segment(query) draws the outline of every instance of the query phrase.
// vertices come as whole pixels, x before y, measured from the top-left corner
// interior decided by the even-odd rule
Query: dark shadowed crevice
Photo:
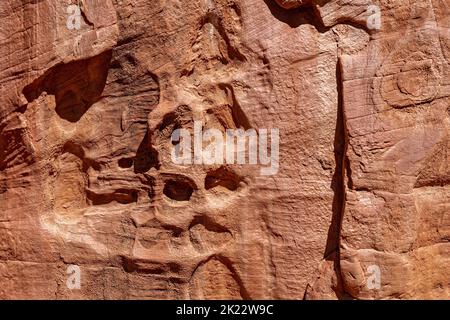
[[[131,168],[133,165],[133,159],[129,158],[123,158],[118,160],[118,164],[120,168]]]
[[[339,250],[339,242],[342,219],[342,217],[345,207],[345,199],[346,161],[346,156],[348,141],[345,116],[344,114],[342,81],[341,68],[340,62],[338,62],[336,68],[336,77],[338,98],[337,115],[334,142],[335,170],[332,180],[331,187],[334,193],[334,196],[332,206],[332,220],[329,228],[326,248],[324,254],[324,258],[326,258],[335,251]]]
[[[80,9],[81,15],[84,21],[91,29],[95,29],[95,27],[94,23],[89,20],[85,12],[85,10],[83,6],[81,6]]]
[[[63,146],[61,152],[62,150],[62,154],[67,153],[73,154],[81,160],[83,164],[82,169],[85,174],[89,168],[93,168],[94,170],[99,171],[100,169],[100,164],[94,160],[86,156],[85,152],[82,146],[79,144],[72,141],[67,141]]]
[[[112,51],[108,51],[91,58],[54,66],[43,75],[24,88],[23,93],[29,103],[36,99],[44,92],[50,95],[54,95],[56,104],[55,111],[61,118],[73,123],[79,121],[89,108],[95,103],[100,100],[105,86],[112,54]]]
[[[122,204],[137,203],[138,199],[138,190],[120,188],[111,192],[99,193],[92,190],[87,189],[86,192],[87,197],[90,203],[95,206],[98,205],[104,205],[108,204],[112,202],[116,202]]]
[[[252,127],[248,118],[241,106],[238,102],[235,94],[234,89],[231,85],[222,83],[218,85],[231,99],[232,100],[232,104],[231,109],[233,121],[237,128],[242,128],[246,130],[251,129]]]
[[[340,265],[340,242],[343,216],[345,211],[346,199],[347,176],[349,174],[349,162],[347,157],[348,139],[348,135],[344,105],[342,70],[342,66],[339,58],[336,67],[336,78],[338,98],[337,116],[334,143],[334,150],[336,166],[331,185],[334,195],[332,209],[332,219],[330,224],[324,256],[325,260],[333,261],[337,282],[337,287],[333,288],[336,294],[339,299],[347,299],[348,297],[343,288]]]
[[[292,28],[296,28],[304,24],[310,24],[311,17],[311,10],[309,6],[301,6],[303,7],[288,10],[281,7],[273,0],[263,0],[269,9],[272,15],[278,20],[287,24]]]
[[[292,28],[297,28],[302,25],[309,25],[314,26],[319,33],[325,33],[332,29],[335,26],[339,24],[343,24],[351,26],[357,29],[363,30],[368,33],[370,33],[366,25],[352,19],[345,16],[338,20],[332,25],[328,25],[324,24],[322,15],[321,14],[319,8],[325,5],[330,0],[316,0],[306,3],[299,8],[287,9],[281,7],[273,0],[264,0],[265,3],[273,16],[278,20],[288,25]]]
[[[144,137],[140,145],[139,146],[133,161],[134,167],[134,173],[144,173],[148,171],[152,168],[159,169],[160,165],[158,159],[158,153],[152,146],[150,141],[148,131]]]
[[[194,191],[193,187],[186,181],[180,180],[168,180],[170,181],[166,181],[163,191],[164,195],[165,195],[169,198],[176,201],[189,201]]]

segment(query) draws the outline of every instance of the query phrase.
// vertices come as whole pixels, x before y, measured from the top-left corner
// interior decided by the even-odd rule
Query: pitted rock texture
[[[390,1],[176,0],[108,0],[58,1],[4,0],[0,4],[0,298],[91,299],[381,299],[449,298],[450,294],[450,185],[449,157],[450,97],[450,0]],[[171,159],[171,134],[178,128],[192,129],[195,121],[202,121],[206,130],[278,128],[280,133],[280,167],[277,175],[260,176],[259,165],[175,165]],[[67,28],[68,5],[80,5],[81,28]],[[71,264],[81,268],[80,289],[71,289],[66,285]],[[373,4],[379,9],[381,25],[375,29],[368,23],[373,17]],[[370,282],[379,270],[379,287]]]

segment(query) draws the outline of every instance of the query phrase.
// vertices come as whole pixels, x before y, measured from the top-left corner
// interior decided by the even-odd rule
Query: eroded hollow
[[[208,190],[219,186],[227,189],[231,191],[237,190],[242,179],[234,172],[230,169],[226,167],[221,167],[208,173],[205,179],[205,189]]]
[[[132,163],[134,166],[134,173],[144,173],[148,171],[152,168],[159,169],[160,166],[158,158],[158,152],[152,147],[148,132],[147,132],[138,148],[138,149]]]
[[[118,163],[119,167],[124,168],[131,168],[133,165],[133,159],[129,158],[121,158],[123,159],[119,159]]]
[[[87,197],[92,205],[104,205],[108,204],[112,202],[116,202],[121,204],[125,204],[136,203],[138,200],[138,190],[121,189],[117,189],[112,192],[106,193],[97,193],[91,190],[86,190]]]
[[[165,195],[169,198],[176,201],[189,201],[192,195],[194,190],[192,186],[191,186],[189,182],[181,180],[169,180],[165,182],[165,183],[163,191],[164,195]]]
[[[23,92],[29,103],[36,99],[44,92],[55,96],[56,104],[56,112],[61,118],[73,123],[79,121],[89,108],[101,98],[106,82],[109,66],[111,60],[112,52],[108,51],[97,56],[87,59],[58,65],[52,68],[39,78],[24,88]]]

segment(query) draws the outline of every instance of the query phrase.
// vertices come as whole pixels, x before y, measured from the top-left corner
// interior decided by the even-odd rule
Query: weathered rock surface
[[[310,0],[276,0],[277,3],[282,7],[286,9],[290,9],[297,8],[301,6],[307,4],[305,3],[310,3]]]
[[[375,299],[448,298],[450,293],[450,166],[450,0],[396,1],[171,0],[80,0],[81,28],[67,28],[68,6],[76,1],[42,0],[5,0],[0,3],[0,298],[94,299],[164,298],[219,299]],[[175,165],[171,160],[171,134],[177,128],[192,128],[195,120],[201,120],[206,128],[226,129],[278,128],[280,133],[279,172],[271,176],[260,175],[259,165]],[[80,267],[80,289],[70,289],[66,284],[70,264]]]

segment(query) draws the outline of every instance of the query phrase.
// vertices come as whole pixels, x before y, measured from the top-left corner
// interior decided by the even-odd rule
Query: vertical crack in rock
[[[324,255],[325,259],[334,252],[339,250],[339,242],[342,219],[343,213],[345,209],[345,187],[346,165],[347,160],[346,155],[348,141],[346,125],[343,102],[343,94],[341,68],[339,60],[336,67],[336,76],[338,99],[337,114],[334,144],[334,153],[336,166],[331,186],[334,192],[334,197],[332,207],[333,214],[331,223],[328,234],[327,243]]]
[[[88,18],[87,13],[87,9],[85,8],[85,4],[82,2],[81,1],[80,12],[82,17],[85,23],[93,29],[95,28],[95,24]]]
[[[348,140],[348,136],[344,106],[342,71],[340,59],[338,58],[336,69],[336,80],[338,99],[336,125],[334,143],[334,150],[336,166],[331,185],[334,192],[334,196],[332,206],[332,220],[328,232],[327,242],[324,254],[324,259],[333,261],[336,278],[337,282],[337,286],[334,290],[339,298],[345,295],[342,285],[340,270],[340,242],[342,223],[346,202],[346,176],[350,173],[348,169],[349,165],[347,156]]]

